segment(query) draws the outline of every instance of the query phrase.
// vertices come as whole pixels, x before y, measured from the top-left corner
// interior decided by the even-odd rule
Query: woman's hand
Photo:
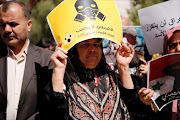
[[[63,82],[65,70],[67,62],[67,57],[69,57],[65,54],[67,54],[67,51],[61,48],[62,42],[60,42],[56,47],[56,49],[52,56],[51,57],[51,61],[53,62],[54,68],[52,78],[52,82],[54,91],[59,92],[63,92]]]
[[[131,45],[127,45],[123,44],[117,49],[116,57],[117,65],[120,78],[121,81],[124,87],[128,89],[134,89],[134,85],[131,77],[129,71],[129,65],[132,59],[134,54],[134,50]]]
[[[148,71],[148,65],[146,61],[144,59],[140,58],[140,62],[141,61],[144,63],[140,65],[139,68],[139,72],[143,74],[147,75]]]
[[[118,47],[116,55],[117,64],[118,66],[129,67],[130,62],[132,61],[134,53],[134,50],[131,45],[127,45],[123,43],[120,47],[119,45],[119,49]]]
[[[154,102],[152,100],[151,97],[153,96],[154,92],[153,90],[146,88],[141,88],[138,93],[139,98],[142,102],[143,103],[146,105],[149,105]]]

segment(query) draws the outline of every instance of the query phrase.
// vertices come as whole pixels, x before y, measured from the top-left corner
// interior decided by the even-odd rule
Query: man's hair
[[[29,20],[30,18],[30,13],[27,7],[23,2],[19,1],[7,1],[2,4],[2,8],[1,8],[3,12],[7,12],[11,4],[14,3],[18,4],[22,9],[22,11],[24,15],[25,19]]]

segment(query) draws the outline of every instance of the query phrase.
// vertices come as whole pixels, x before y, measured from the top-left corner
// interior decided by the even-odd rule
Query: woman
[[[163,54],[175,53],[180,52],[180,26],[176,26],[167,31],[164,37],[164,41]],[[162,110],[157,112],[156,115],[156,119],[169,120],[180,120],[180,101],[175,100],[171,103],[170,103],[163,108]],[[157,111],[157,107],[156,109],[154,104],[152,104],[151,96],[152,97],[154,93],[154,91],[153,90],[145,88],[143,88],[139,90],[139,97],[142,102],[146,105],[152,105],[153,109]]]
[[[52,77],[52,82],[47,87],[46,98],[44,102],[46,106],[45,116],[46,115],[51,117],[49,118],[60,119],[98,119],[117,119],[119,120],[130,119],[129,113],[121,97],[123,97],[125,101],[131,97],[135,98],[134,94],[135,92],[134,86],[131,77],[129,73],[129,64],[133,57],[134,51],[132,47],[124,44],[118,48],[116,56],[119,75],[110,69],[107,63],[106,63],[102,48],[102,41],[98,37],[93,39],[89,39],[85,41],[79,43],[72,48],[69,53],[60,47],[61,43],[57,46],[55,51],[51,58],[54,65],[54,69]],[[124,91],[129,90],[132,95],[127,95]]]

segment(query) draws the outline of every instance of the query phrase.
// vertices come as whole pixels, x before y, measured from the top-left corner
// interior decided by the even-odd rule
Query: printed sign
[[[180,61],[180,54],[178,53],[174,53],[172,54],[168,54],[153,60],[148,62],[149,68],[148,73],[149,71],[148,76],[147,87],[153,89],[154,91],[153,100],[159,110],[160,110],[166,105],[176,99],[180,99]]]
[[[180,1],[178,0],[173,0],[169,1],[158,4],[145,8],[138,10],[138,12],[140,23],[141,24],[145,40],[149,54],[152,55],[158,53],[162,54],[163,52],[163,41],[166,31],[175,26],[176,26],[180,25],[180,9],[179,4],[180,6]]]
[[[47,17],[47,20],[50,27],[52,33],[56,42],[58,43],[62,40],[62,46],[60,46],[66,50],[67,50],[74,46],[78,42],[92,38],[105,38],[113,41],[116,43],[120,44],[122,39],[122,27],[121,23],[120,16],[118,13],[114,0],[65,0],[60,4],[53,10],[51,12]]]

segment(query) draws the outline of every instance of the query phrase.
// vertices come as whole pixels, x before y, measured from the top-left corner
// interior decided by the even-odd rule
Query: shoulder
[[[52,55],[53,53],[53,51],[47,50],[43,48],[36,46],[32,44],[30,44],[28,50],[30,52],[36,52],[36,53],[41,55],[38,55],[42,57],[43,56],[48,57]]]
[[[28,48],[28,50],[27,55],[29,59],[33,59],[33,61],[34,61],[42,66],[49,66],[49,68],[53,68],[53,65],[50,58],[53,53],[53,51],[47,50],[43,48],[36,46],[32,44],[30,44]]]

